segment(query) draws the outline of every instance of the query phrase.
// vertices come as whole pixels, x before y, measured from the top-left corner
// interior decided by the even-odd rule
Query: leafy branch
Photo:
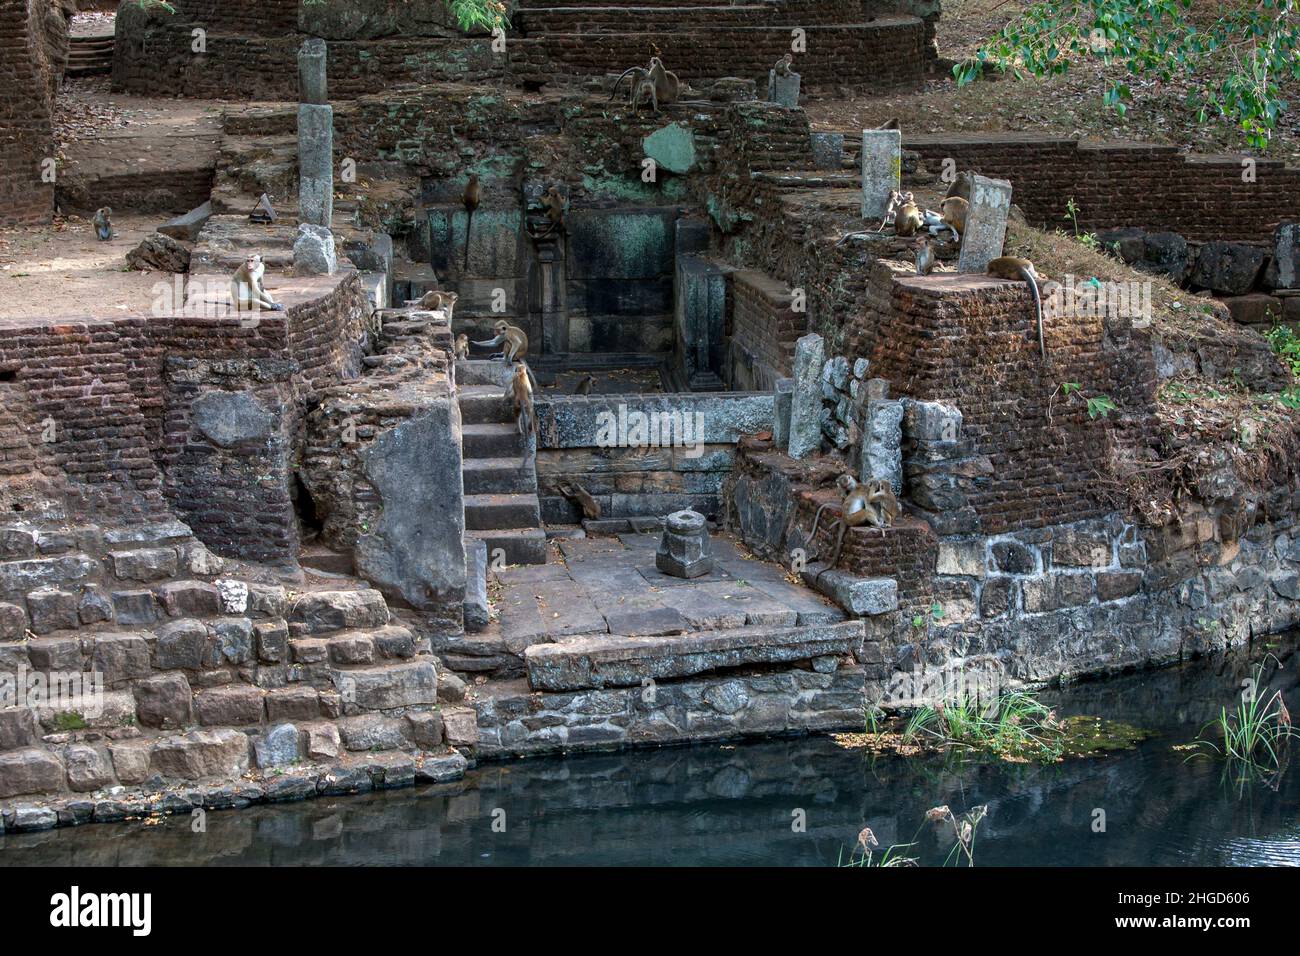
[[[1193,0],[1070,0],[1036,3],[982,46],[971,59],[953,66],[953,74],[960,86],[982,77],[986,66],[1021,77],[1026,73],[1040,78],[1067,74],[1071,63],[1094,56],[1107,64],[1121,62],[1131,77],[1153,77],[1166,84],[1178,76],[1207,78],[1193,83],[1187,99],[1202,123],[1215,114],[1240,128],[1249,147],[1266,149],[1288,104],[1281,94],[1281,82],[1288,77],[1300,80],[1300,0],[1262,0],[1224,11],[1210,24],[1201,28],[1192,19]],[[1123,116],[1134,95],[1128,83],[1118,79],[1103,93],[1103,102]],[[1231,70],[1216,84],[1204,69],[1215,56],[1228,58]]]

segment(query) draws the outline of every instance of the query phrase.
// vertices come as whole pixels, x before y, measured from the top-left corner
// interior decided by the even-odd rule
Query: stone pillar
[[[864,427],[859,476],[864,482],[872,478],[888,479],[896,495],[902,495],[902,463],[901,458],[903,406],[902,401],[890,400],[883,395],[879,399],[872,397],[868,399]],[[873,386],[879,380],[872,380]]]
[[[715,262],[696,256],[678,257],[675,278],[675,321],[677,364],[693,390],[710,390],[722,388],[723,348],[726,288],[724,275]]]
[[[327,104],[326,41],[319,38],[309,38],[302,45],[298,53],[299,83],[299,103],[322,105]]]
[[[891,191],[900,189],[901,182],[901,131],[896,129],[886,130],[863,130],[861,158],[862,170],[862,218],[880,220],[888,209]]]
[[[768,101],[787,108],[798,108],[801,83],[801,76],[797,73],[792,73],[787,76],[778,76],[774,69],[769,71]]]
[[[773,440],[775,448],[783,452],[788,450],[791,418],[791,411],[795,380],[791,378],[782,378],[777,380],[775,384],[773,434]]]
[[[1300,288],[1300,223],[1283,221],[1277,228],[1274,235],[1274,253],[1272,262],[1268,268],[1267,283],[1271,288],[1288,290]]]
[[[794,388],[791,400],[790,422],[788,434],[788,453],[791,458],[804,459],[820,448],[822,396],[820,377],[824,361],[824,343],[821,335],[809,334],[797,340],[794,361]]]
[[[314,38],[305,41],[299,52],[299,81],[301,101],[298,113],[299,175],[299,218],[303,222],[330,227],[332,220],[333,186],[333,135],[332,108],[327,103],[326,72],[326,41]]]
[[[811,142],[814,167],[820,170],[841,170],[843,161],[844,137],[842,133],[819,132],[813,131],[811,135]]]
[[[690,579],[709,573],[713,567],[706,521],[703,515],[691,510],[682,510],[668,515],[665,520],[665,527],[656,554],[656,566],[659,571],[673,576]]]
[[[983,273],[991,260],[1002,255],[1013,188],[1009,182],[974,174],[972,178],[970,206],[956,270],[963,273]]]

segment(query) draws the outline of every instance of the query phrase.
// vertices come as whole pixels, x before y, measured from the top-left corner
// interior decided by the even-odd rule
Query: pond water
[[[1300,865],[1300,767],[1291,767],[1274,780],[1236,785],[1224,776],[1222,764],[1171,748],[1189,742],[1223,703],[1230,706],[1264,650],[1086,683],[1044,695],[1062,714],[1094,714],[1142,725],[1154,735],[1132,750],[1045,766],[936,755],[923,758],[876,757],[839,747],[826,736],[488,763],[455,784],[208,814],[206,833],[192,833],[188,816],[0,837],[0,865],[785,865],[832,866],[851,848],[861,827],[870,825],[881,845],[918,841],[910,852],[928,866],[942,863],[953,842],[939,827],[921,824],[927,809],[944,803],[958,813],[985,803],[989,814],[977,829],[976,865]],[[1284,688],[1291,712],[1300,714],[1300,658],[1290,643],[1268,648],[1282,658],[1282,668],[1265,671],[1271,689]],[[1105,811],[1105,832],[1095,832],[1098,811]]]

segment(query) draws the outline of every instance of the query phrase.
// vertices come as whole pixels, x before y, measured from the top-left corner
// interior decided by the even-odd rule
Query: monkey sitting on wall
[[[833,554],[825,565],[818,573],[817,577],[836,566],[841,555],[845,535],[849,527],[857,527],[869,522],[875,525],[879,518],[875,505],[869,501],[866,490],[850,474],[843,474],[835,481],[842,497],[839,503],[839,517],[832,520],[832,524],[839,524],[839,530]],[[815,514],[813,526],[807,540],[810,546],[815,540],[820,520],[824,512],[836,506],[828,502],[820,506]]]
[[[275,311],[284,311],[284,306],[275,302],[265,288],[263,282],[265,267],[260,254],[252,254],[247,256],[231,278],[231,298],[236,311],[267,309]]]
[[[987,275],[1005,279],[1021,279],[1027,283],[1034,301],[1038,340],[1040,351],[1040,358],[1045,360],[1045,350],[1042,297],[1042,277],[1037,273],[1033,263],[1029,260],[1017,257],[1003,256],[991,260],[986,268]]]
[[[418,301],[418,306],[421,310],[430,311],[441,310],[445,312],[448,322],[452,320],[455,306],[458,299],[458,293],[446,291],[431,291],[425,293]]]
[[[521,362],[515,367],[511,380],[509,391],[513,414],[517,421],[519,433],[524,436],[535,435],[537,430],[537,422],[532,384],[530,378],[530,372],[525,363]]]
[[[454,346],[454,355],[457,360],[467,360],[469,356],[469,340],[467,334],[461,333],[456,336]]]

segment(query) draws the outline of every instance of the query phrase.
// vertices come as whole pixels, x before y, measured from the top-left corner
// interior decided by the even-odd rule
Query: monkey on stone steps
[[[920,211],[914,201],[912,193],[904,193],[904,197],[895,214],[895,231],[897,237],[912,237],[922,226],[922,219]]]
[[[467,334],[461,333],[456,336],[454,346],[454,357],[458,360],[467,360],[469,356],[469,340]]]
[[[945,198],[960,198],[968,202],[970,202],[972,182],[972,174],[968,171],[959,171],[954,180],[950,185],[945,195]]]
[[[792,70],[793,56],[791,53],[787,53],[777,61],[773,69],[776,76],[783,77],[790,77],[794,71]]]
[[[588,372],[573,390],[573,395],[589,395],[596,381],[595,376]]]
[[[494,338],[486,341],[473,341],[472,344],[484,348],[502,348],[501,352],[490,356],[490,358],[502,357],[507,365],[521,360],[526,356],[528,348],[528,336],[522,329],[511,325],[504,320],[499,320],[493,326]]]
[[[418,301],[418,305],[421,310],[430,311],[440,310],[445,311],[449,324],[452,319],[455,305],[458,299],[458,293],[446,291],[431,291],[425,293]]]
[[[521,362],[516,367],[511,378],[510,391],[513,415],[516,419],[520,434],[524,436],[535,435],[537,430],[537,423],[530,372],[525,363]]]
[[[868,499],[867,492],[850,474],[843,474],[835,481],[842,497],[839,503],[840,516],[831,523],[839,525],[839,531],[832,557],[818,573],[817,577],[836,566],[841,555],[845,535],[849,527],[856,527],[869,522],[878,526],[879,516],[874,505]],[[827,503],[819,507],[815,515],[813,527],[807,540],[810,545],[814,542],[821,516],[826,510],[834,508],[833,504]]]
[[[915,268],[918,275],[929,275],[933,269],[935,262],[935,255],[931,242],[928,237],[923,237],[916,248],[915,257]]]
[[[1040,357],[1046,359],[1043,325],[1043,312],[1041,294],[1042,281],[1031,261],[1018,257],[1002,256],[989,261],[986,271],[988,275],[1005,279],[1021,279],[1028,284],[1034,301]]]

